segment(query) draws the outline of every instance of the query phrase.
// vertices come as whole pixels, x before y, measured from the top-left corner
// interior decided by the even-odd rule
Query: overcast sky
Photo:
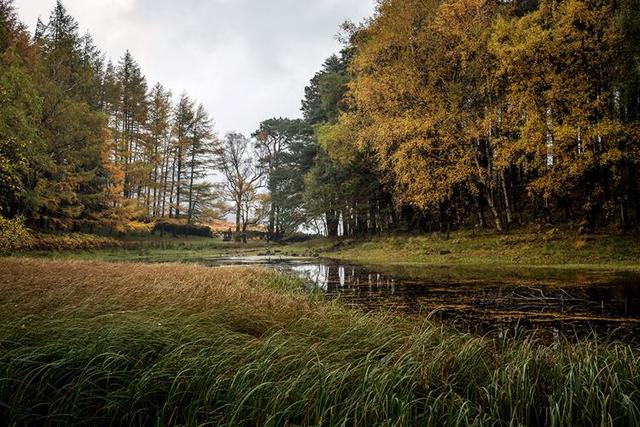
[[[248,134],[257,128],[260,121],[273,116],[300,117],[300,103],[305,86],[327,57],[341,48],[335,37],[340,24],[347,19],[359,22],[373,13],[373,0],[66,0],[62,1],[68,10],[79,22],[82,32],[89,30],[98,45],[115,63],[128,48],[140,65],[151,87],[158,80],[177,95],[184,90],[193,98],[203,103],[213,117],[219,134],[234,130]],[[39,15],[45,22],[56,0],[15,0],[15,5],[23,22],[33,29]]]

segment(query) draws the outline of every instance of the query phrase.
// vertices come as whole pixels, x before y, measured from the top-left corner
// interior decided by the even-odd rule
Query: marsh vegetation
[[[23,259],[3,259],[0,274],[0,306],[4,315],[0,327],[0,417],[3,423],[69,424],[74,423],[278,425],[291,424],[382,424],[397,425],[506,424],[543,425],[638,424],[640,420],[640,350],[628,344],[590,340],[569,342],[562,339],[549,346],[532,339],[499,339],[462,333],[435,323],[381,313],[366,313],[301,292],[301,281],[261,269],[215,268],[173,264],[156,265]]]

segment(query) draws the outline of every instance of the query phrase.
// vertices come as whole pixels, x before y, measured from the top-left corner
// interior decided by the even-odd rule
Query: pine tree
[[[33,216],[39,219],[42,225],[50,224],[56,226],[78,226],[80,220],[85,220],[91,210],[98,207],[104,181],[100,175],[101,151],[104,135],[104,117],[89,105],[89,96],[83,83],[92,80],[92,76],[98,72],[93,65],[84,62],[81,39],[77,33],[78,25],[61,3],[57,2],[48,22],[40,35],[39,43],[42,57],[41,68],[38,74],[38,84],[43,100],[43,110],[40,127],[49,162],[34,187],[32,197],[39,201]]]
[[[193,130],[195,112],[193,103],[184,92],[175,108],[173,132],[174,134],[174,145],[175,157],[172,163],[171,205],[172,205],[175,218],[180,218],[182,198],[184,194],[185,186],[188,181],[184,179],[187,168],[188,151],[191,144],[190,138]],[[172,198],[175,193],[175,199]]]
[[[26,214],[36,209],[37,201],[27,199],[34,186],[34,172],[40,168],[44,150],[36,125],[40,118],[42,101],[37,92],[36,85],[32,77],[35,66],[34,48],[31,43],[24,27],[18,20],[12,5],[12,1],[0,0],[0,84],[0,214],[10,217]]]
[[[137,64],[128,50],[121,59],[118,68],[118,77],[120,88],[120,95],[119,110],[120,120],[118,152],[118,159],[124,166],[125,173],[124,194],[125,198],[142,200],[142,190],[146,169],[143,159],[144,147],[144,128],[147,117],[147,87],[146,80]]]
[[[190,135],[190,145],[187,151],[188,160],[186,165],[188,170],[188,208],[187,215],[188,223],[192,223],[195,217],[196,205],[199,205],[200,210],[206,207],[208,196],[210,192],[209,185],[201,182],[205,178],[210,169],[213,165],[214,155],[219,154],[220,148],[212,130],[213,126],[210,118],[203,105],[199,105],[194,114]]]
[[[153,217],[165,216],[168,169],[172,152],[171,135],[171,92],[164,89],[159,83],[154,86],[149,96],[150,101],[148,115],[148,135],[149,159],[152,166],[151,175],[148,179],[150,184],[148,188],[147,201],[147,209]]]

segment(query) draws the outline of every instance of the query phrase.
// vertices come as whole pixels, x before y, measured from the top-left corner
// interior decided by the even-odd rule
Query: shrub
[[[157,222],[153,229],[154,235],[157,231],[161,234],[166,234],[164,233],[175,235],[209,237],[214,237],[211,228],[207,226],[201,226],[190,224],[186,224],[171,222]]]
[[[24,224],[24,218],[7,219],[0,215],[0,252],[8,252],[23,249],[28,247],[31,245],[33,238],[30,232]]]
[[[43,234],[35,234],[28,246],[21,247],[20,249],[39,250],[51,251],[52,250],[87,250],[113,248],[123,247],[127,245],[127,242],[110,237],[100,236],[95,235],[78,233],[54,234]]]

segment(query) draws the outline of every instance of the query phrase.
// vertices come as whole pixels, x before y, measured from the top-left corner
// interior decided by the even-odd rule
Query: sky
[[[306,86],[325,58],[340,51],[340,44],[336,39],[340,24],[348,19],[358,23],[373,14],[375,0],[62,0],[65,7],[78,21],[82,32],[89,31],[100,49],[116,63],[128,48],[141,67],[150,87],[158,81],[173,91],[175,98],[183,91],[205,106],[213,117],[217,133],[221,135],[233,130],[250,135],[261,121],[273,117],[300,117],[300,103]],[[46,22],[56,0],[14,0],[20,19],[33,30],[39,16]]]

